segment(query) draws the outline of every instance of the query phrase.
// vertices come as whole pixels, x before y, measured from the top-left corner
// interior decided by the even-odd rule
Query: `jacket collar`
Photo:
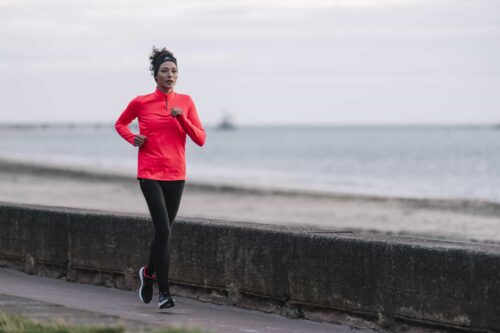
[[[173,90],[171,93],[167,93],[167,94],[162,92],[162,91],[157,88],[156,87],[155,94],[156,95],[159,97],[165,98],[169,100],[175,96],[176,94]]]

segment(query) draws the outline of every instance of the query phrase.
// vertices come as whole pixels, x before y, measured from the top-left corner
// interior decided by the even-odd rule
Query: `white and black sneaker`
[[[153,286],[154,282],[156,279],[156,273],[151,276],[147,275],[147,269],[146,271],[147,266],[145,266],[139,269],[139,276],[141,284],[139,291],[139,296],[142,302],[147,303],[145,304],[150,303],[153,297]]]
[[[175,306],[175,302],[174,298],[162,292],[159,293],[159,298],[158,307],[159,309],[163,309],[170,308]]]

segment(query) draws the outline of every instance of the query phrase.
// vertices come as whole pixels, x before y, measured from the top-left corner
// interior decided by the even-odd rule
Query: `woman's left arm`
[[[188,136],[199,146],[203,146],[205,142],[206,138],[206,134],[204,129],[198,116],[195,105],[190,97],[190,103],[188,111],[179,115],[175,117]]]

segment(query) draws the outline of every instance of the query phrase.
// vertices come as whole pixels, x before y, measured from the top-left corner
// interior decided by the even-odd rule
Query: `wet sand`
[[[284,191],[268,189],[255,189],[226,185],[194,183],[188,180],[179,212],[179,216],[183,216],[278,224],[309,225],[338,230],[359,230],[395,234],[406,236],[447,239],[458,241],[500,242],[500,204],[476,201],[424,199],[390,198],[370,196]],[[147,208],[137,182],[133,176],[96,173],[70,169],[61,169],[0,160],[0,201],[137,213],[147,214]]]

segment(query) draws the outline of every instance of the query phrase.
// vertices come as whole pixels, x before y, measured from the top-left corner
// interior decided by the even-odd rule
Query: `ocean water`
[[[188,140],[187,149],[188,178],[193,181],[273,188],[340,193],[406,197],[467,199],[500,202],[500,130],[490,127],[338,127],[242,127],[232,131],[221,131],[208,127],[206,145],[200,148]],[[113,172],[135,176],[137,149],[120,138],[111,125],[99,127],[0,128],[0,158],[20,160],[37,164],[47,164],[87,170]]]

